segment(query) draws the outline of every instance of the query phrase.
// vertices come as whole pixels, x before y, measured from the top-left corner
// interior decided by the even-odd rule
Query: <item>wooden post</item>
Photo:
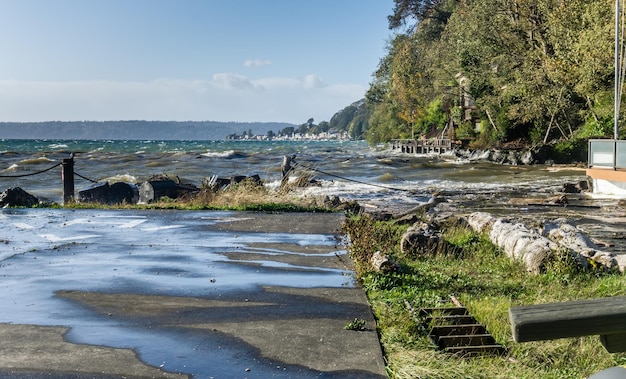
[[[283,156],[283,161],[281,167],[281,183],[284,184],[288,179],[289,174],[292,169],[291,162],[293,158],[294,157],[287,156]]]
[[[73,154],[70,154],[70,158],[62,160],[62,171],[63,193],[63,201],[64,205],[70,203],[74,201],[74,167]]]

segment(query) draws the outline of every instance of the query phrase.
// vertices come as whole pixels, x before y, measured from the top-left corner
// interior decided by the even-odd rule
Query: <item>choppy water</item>
[[[258,174],[266,186],[275,189],[279,186],[283,156],[295,156],[298,163],[316,170],[315,177],[322,185],[302,190],[302,195],[337,195],[346,200],[354,200],[384,207],[402,209],[426,202],[434,192],[439,192],[455,203],[458,209],[471,210],[484,210],[499,215],[528,220],[564,217],[574,221],[578,226],[593,237],[608,241],[614,245],[611,249],[626,253],[626,211],[615,199],[591,201],[579,206],[557,207],[529,207],[507,204],[510,198],[547,197],[560,193],[564,183],[571,183],[586,179],[584,170],[573,168],[556,168],[543,165],[525,166],[509,166],[477,161],[464,161],[450,155],[415,155],[399,153],[381,145],[373,147],[361,141],[208,141],[30,140],[0,140],[0,191],[17,186],[39,197],[59,202],[62,198],[61,168],[57,167],[44,173],[31,176],[21,176],[45,170],[58,164],[71,153],[75,153],[75,173],[94,181],[110,179],[139,183],[157,174],[176,175],[185,182],[200,186],[203,180],[213,175],[224,177]],[[76,191],[88,187],[92,183],[76,176]]]
[[[386,146],[371,147],[361,141],[136,141],[0,140],[0,190],[17,186],[35,195],[54,201],[60,201],[62,196],[61,167],[34,176],[20,176],[41,171],[58,164],[71,153],[75,153],[75,172],[81,176],[96,181],[114,178],[136,183],[158,174],[176,175],[186,182],[200,185],[205,178],[215,175],[223,177],[258,174],[267,186],[277,186],[280,178],[280,166],[284,155],[295,156],[298,163],[319,170],[316,175],[322,186],[309,189],[311,193],[330,194],[357,200],[383,200],[390,203],[412,204],[426,201],[435,190],[453,194],[522,191],[558,191],[564,182],[582,180],[585,172],[569,170],[549,172],[545,166],[505,166],[486,163],[460,161],[450,156],[419,156],[403,154],[389,150]],[[76,177],[76,190],[90,186],[89,181]]]

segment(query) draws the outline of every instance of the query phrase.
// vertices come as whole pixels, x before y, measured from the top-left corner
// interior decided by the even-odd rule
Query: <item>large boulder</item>
[[[6,190],[0,194],[0,207],[32,207],[39,204],[39,199],[23,190],[22,188],[18,187],[14,187]]]
[[[157,201],[163,197],[167,197],[171,199],[175,199],[200,191],[197,187],[189,184],[185,184],[166,178],[159,178],[155,180],[149,180],[141,184],[139,188],[139,203],[146,204]]]
[[[107,182],[98,182],[85,189],[79,191],[78,196],[79,202],[87,203],[110,204],[137,204],[139,197],[139,192],[137,186],[131,183],[121,182],[117,182],[110,184]]]
[[[415,257],[433,256],[441,254],[445,254],[456,253],[458,249],[447,242],[442,236],[440,230],[431,224],[423,222],[419,222],[408,228],[401,238],[401,249],[402,253],[408,256]]]

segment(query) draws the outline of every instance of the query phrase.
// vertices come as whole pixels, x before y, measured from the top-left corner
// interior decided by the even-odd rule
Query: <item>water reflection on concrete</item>
[[[136,314],[101,310],[107,307],[80,300],[84,293],[129,294],[136,296],[159,296],[248,301],[247,314],[263,315],[263,307],[279,302],[273,295],[262,290],[273,287],[306,288],[353,288],[355,284],[343,247],[331,232],[270,232],[276,219],[260,220],[268,215],[219,212],[139,211],[16,209],[1,211],[0,252],[0,323],[70,326],[66,338],[75,343],[134,349],[144,362],[167,371],[189,373],[194,377],[227,376],[235,368],[255,367],[245,377],[292,377],[296,371],[299,377],[319,377],[318,371],[296,365],[281,364],[259,355],[259,350],[216,329],[197,326],[192,330],[164,326],[157,313]],[[193,314],[195,326],[222,321],[216,314],[202,307],[202,312]],[[337,308],[321,311],[327,318],[343,310]],[[308,300],[303,298],[298,305],[288,305],[293,309],[305,308]],[[246,222],[258,225],[258,229],[238,227]],[[148,318],[160,326],[145,325]],[[340,315],[349,320],[349,313]]]

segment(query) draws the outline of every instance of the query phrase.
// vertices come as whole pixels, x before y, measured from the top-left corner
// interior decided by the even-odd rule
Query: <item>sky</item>
[[[330,120],[333,114],[363,97],[391,37],[387,20],[393,9],[394,0],[43,0],[0,0],[0,121],[26,122],[59,120],[64,121],[155,120],[188,121],[285,122],[300,124],[312,118],[317,122]]]

